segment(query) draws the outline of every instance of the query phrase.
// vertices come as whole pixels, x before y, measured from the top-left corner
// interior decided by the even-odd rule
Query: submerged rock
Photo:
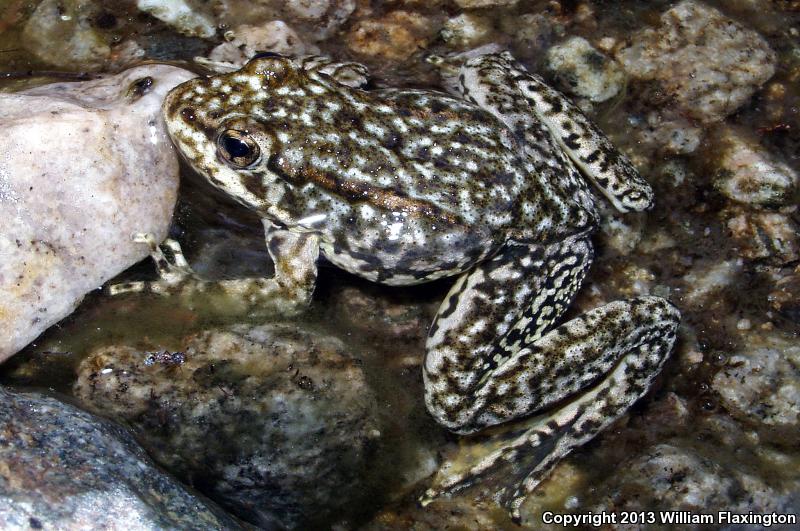
[[[161,529],[169,528],[240,529],[239,525],[220,510],[192,493],[156,467],[127,431],[118,426],[52,398],[32,393],[14,393],[0,388],[0,526],[4,529]]]
[[[695,514],[727,511],[746,514],[750,511],[761,513],[769,513],[774,511],[779,513],[792,512],[795,501],[791,493],[772,486],[756,475],[751,469],[736,462],[732,455],[727,459],[701,453],[688,446],[680,445],[677,441],[659,444],[619,467],[619,473],[597,488],[606,495],[598,506],[579,510],[596,512],[605,511],[690,511]],[[685,521],[680,529],[705,529],[707,525],[691,525]],[[632,529],[618,522],[609,529]]]
[[[210,61],[230,63],[234,67],[239,68],[257,53],[266,51],[292,56],[319,53],[319,48],[308,44],[290,27],[282,21],[274,21],[255,26],[245,25],[240,26],[226,33],[227,41],[214,48],[209,55]]]
[[[447,20],[441,32],[441,36],[446,43],[451,47],[464,49],[478,46],[487,42],[491,41],[494,35],[494,30],[491,19],[474,13],[463,13]]]
[[[576,95],[587,98],[594,102],[603,102],[613,97],[620,92],[625,80],[625,76],[618,63],[603,54],[596,49],[584,38],[575,36],[549,49],[547,55],[548,67],[555,73],[563,88]]]
[[[105,65],[111,55],[110,40],[93,26],[97,13],[97,7],[92,3],[73,0],[43,0],[38,6],[25,25],[23,46],[44,62],[62,67],[80,69],[98,69]]]
[[[718,191],[733,201],[757,207],[775,207],[788,204],[793,201],[799,178],[795,170],[762,147],[756,138],[741,128],[720,127],[714,136],[715,149],[718,159],[714,184]]]
[[[408,59],[415,53],[425,48],[438,30],[432,19],[415,12],[398,10],[390,12],[379,18],[362,19],[350,30],[346,37],[347,46],[357,54],[368,57],[375,57],[393,61],[403,61]]]
[[[147,352],[128,346],[114,346],[96,350],[82,362],[73,393],[92,410],[129,422],[150,454],[162,465],[246,519],[263,526],[281,525],[290,527],[322,521],[353,507],[363,492],[369,458],[379,436],[375,403],[358,361],[348,355],[339,339],[301,331],[291,325],[265,325],[252,328],[237,326],[230,329],[205,332],[184,339],[178,352],[162,350]]]
[[[731,208],[722,213],[723,217],[727,217],[726,226],[741,256],[749,260],[755,260],[764,261],[771,264],[780,265],[797,261],[800,257],[800,229],[791,216],[796,212],[794,208],[787,212],[775,212],[751,211],[739,208]]]
[[[101,286],[104,282],[148,255],[149,248],[131,241],[132,232],[150,232],[159,240],[166,235],[178,189],[178,161],[162,123],[160,106],[166,91],[194,75],[182,69],[164,65],[149,65],[131,69],[115,76],[79,83],[59,83],[11,94],[0,94],[0,120],[4,133],[0,139],[0,257],[0,361],[9,357],[38,336],[41,332],[73,311],[86,293]]]
[[[729,359],[727,364],[715,377],[712,384],[715,391],[719,394],[726,409],[739,419],[756,427],[762,435],[774,441],[789,445],[796,444],[796,436],[800,427],[800,347],[794,339],[784,337],[774,332],[755,331],[747,335],[747,343]]]
[[[776,55],[758,33],[746,28],[714,9],[700,2],[686,0],[663,13],[658,27],[645,29],[633,35],[630,40],[632,44],[618,53],[616,58],[631,77],[644,81],[654,82],[659,89],[652,91],[652,99],[663,99],[665,93],[677,106],[693,118],[706,122],[719,121],[745,103],[775,72]]]
[[[187,4],[184,0],[138,0],[136,5],[139,9],[172,26],[181,33],[190,36],[209,38],[215,35],[216,29],[210,16],[194,8],[191,4]]]
[[[356,8],[356,0],[215,0],[212,4],[214,14],[218,23],[233,27],[244,25],[255,25],[270,21],[282,20],[297,30],[305,37],[315,41],[324,40],[334,35],[347,21]]]

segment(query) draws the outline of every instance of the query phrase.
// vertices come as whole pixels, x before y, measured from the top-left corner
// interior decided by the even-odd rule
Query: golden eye
[[[258,145],[247,132],[234,129],[227,129],[220,134],[217,140],[217,149],[220,156],[223,160],[232,166],[239,168],[245,168],[254,164],[260,158],[260,149]]]

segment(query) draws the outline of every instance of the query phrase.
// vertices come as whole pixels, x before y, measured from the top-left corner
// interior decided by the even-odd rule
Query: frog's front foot
[[[113,296],[131,293],[150,293],[167,297],[174,297],[193,305],[208,305],[232,314],[265,314],[293,315],[303,311],[309,305],[316,278],[316,260],[318,256],[318,241],[316,236],[275,229],[269,224],[265,224],[268,249],[275,263],[275,275],[271,278],[253,278],[210,280],[200,278],[192,269],[185,258],[178,242],[168,239],[159,246],[151,234],[134,233],[133,240],[148,245],[159,275],[159,280],[122,283],[109,286],[108,293]]]

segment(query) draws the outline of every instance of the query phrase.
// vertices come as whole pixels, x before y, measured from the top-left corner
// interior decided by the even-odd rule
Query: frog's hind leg
[[[646,210],[653,205],[653,192],[648,183],[643,179],[627,157],[615,148],[605,134],[586,117],[580,109],[561,93],[548,86],[540,76],[529,72],[508,53],[504,52],[479,57],[466,62],[462,68],[460,80],[463,93],[492,112],[507,124],[520,109],[525,108],[543,124],[570,159],[621,212]],[[513,99],[513,106],[503,103],[508,99]]]
[[[663,298],[648,297],[612,302],[558,326],[553,327],[579,285],[588,266],[588,240],[578,238],[550,246],[543,251],[531,245],[528,256],[519,249],[500,255],[459,282],[440,310],[438,328],[432,332],[425,364],[426,404],[438,421],[457,432],[467,433],[538,412],[538,416],[507,426],[494,428],[490,434],[463,440],[457,455],[441,468],[423,501],[472,486],[481,478],[480,486],[493,489],[494,498],[517,515],[523,499],[569,451],[594,437],[622,414],[645,393],[662,366],[674,342],[679,316],[677,310]],[[497,327],[500,334],[494,337],[490,329],[477,334],[486,305],[503,298],[503,293],[523,293],[530,282],[534,286],[531,306],[499,304],[514,313],[514,323]],[[539,266],[525,267],[525,255]],[[446,321],[448,329],[443,333],[441,327]]]

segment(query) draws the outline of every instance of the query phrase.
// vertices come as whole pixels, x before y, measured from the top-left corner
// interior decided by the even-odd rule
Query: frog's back
[[[341,84],[326,75],[305,71],[287,58],[253,60],[242,71],[192,82],[168,98],[164,105],[170,132],[191,164],[213,184],[280,226],[320,233],[323,253],[343,268],[385,281],[393,274],[400,283],[431,278],[431,274],[450,274],[482,259],[506,239],[510,230],[519,239],[544,240],[558,236],[565,224],[557,201],[553,201],[552,187],[538,177],[516,134],[489,112],[470,102],[432,90],[358,90]],[[219,142],[229,132],[260,145],[260,157],[234,168],[218,157]]]

